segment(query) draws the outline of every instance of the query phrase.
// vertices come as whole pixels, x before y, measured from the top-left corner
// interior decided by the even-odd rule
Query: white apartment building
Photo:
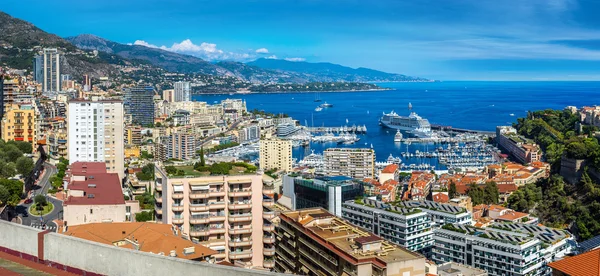
[[[174,101],[177,102],[190,102],[191,100],[191,89],[190,82],[175,82],[174,85]]]
[[[291,141],[287,140],[273,139],[268,140],[261,140],[260,143],[259,160],[260,158],[260,168],[264,170],[277,169],[283,170],[287,172],[292,171],[292,145]]]
[[[117,173],[121,180],[124,176],[124,142],[123,105],[122,101],[114,100],[91,101],[77,99],[69,101],[68,109],[68,138],[69,158],[70,164],[77,162],[105,162],[108,172]]]
[[[333,176],[349,176],[349,177],[362,179],[367,178],[373,178],[375,174],[375,153],[373,149],[361,148],[329,148],[323,152],[325,167],[325,174]]]

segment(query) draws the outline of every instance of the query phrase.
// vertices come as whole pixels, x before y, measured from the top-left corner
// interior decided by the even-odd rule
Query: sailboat
[[[349,122],[348,118],[347,120],[346,118],[346,124],[350,123]]]
[[[315,97],[314,102],[320,102],[321,100],[320,96],[320,92],[316,92],[316,93]]]

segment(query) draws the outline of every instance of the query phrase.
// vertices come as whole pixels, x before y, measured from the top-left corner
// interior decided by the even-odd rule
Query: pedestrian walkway
[[[68,276],[77,275],[56,268],[50,267],[46,265],[23,259],[9,254],[8,253],[0,252],[0,275],[5,276],[22,275],[26,276],[51,275]]]

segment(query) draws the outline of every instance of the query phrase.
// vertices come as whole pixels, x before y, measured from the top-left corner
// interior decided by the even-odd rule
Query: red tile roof
[[[387,166],[383,169],[382,173],[393,173],[397,171],[399,167],[397,164],[391,164]]]
[[[75,175],[79,175],[89,173],[106,173],[107,169],[106,168],[106,164],[103,162],[75,162],[70,165],[70,171]]]
[[[529,216],[529,215],[530,214],[513,211],[512,211],[498,217],[499,220],[512,221],[518,220]]]
[[[443,193],[435,193],[437,194],[433,195],[433,201],[436,202],[443,203],[447,203],[449,200],[449,196]]]
[[[118,174],[114,173],[96,173],[92,174],[88,173],[85,181],[72,181],[68,186],[68,190],[76,190],[84,192],[84,196],[80,197],[73,196],[69,196],[65,202],[64,200],[64,205],[120,205],[125,203]]]
[[[596,249],[585,253],[547,264],[555,271],[560,271],[567,275],[574,276],[596,276],[600,275],[600,249]]]
[[[367,236],[356,238],[355,241],[356,242],[360,244],[365,244],[377,242],[382,240],[383,239],[379,237],[374,235],[369,235],[371,236]]]

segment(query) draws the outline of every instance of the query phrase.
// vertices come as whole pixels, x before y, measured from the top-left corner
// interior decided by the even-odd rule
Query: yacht
[[[401,142],[403,138],[403,137],[399,129],[395,135],[394,140],[394,142]]]
[[[392,112],[383,114],[379,121],[380,125],[389,128],[396,129],[401,131],[405,131],[418,137],[429,137],[431,134],[431,126],[428,120],[417,115],[417,113],[411,111],[409,116],[401,116],[393,111]],[[412,110],[412,106],[409,102],[409,110]]]
[[[320,107],[327,108],[333,107],[333,104],[330,104],[326,102],[324,102],[324,103],[320,105]]]
[[[319,106],[315,108],[315,111],[318,112],[322,111],[323,108]]]

